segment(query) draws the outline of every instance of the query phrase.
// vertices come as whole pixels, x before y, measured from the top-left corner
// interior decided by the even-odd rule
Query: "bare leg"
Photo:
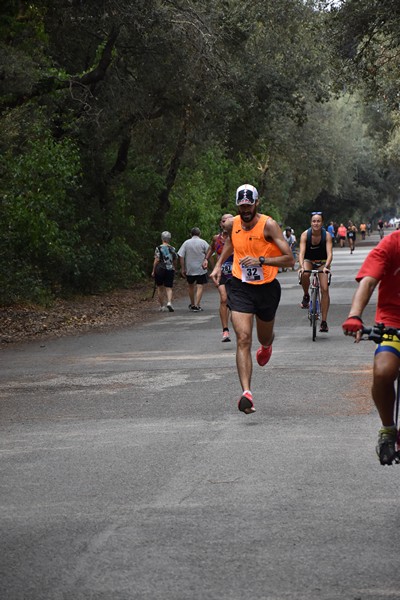
[[[274,324],[274,320],[266,322],[267,321],[263,321],[256,316],[256,324],[257,334],[258,340],[262,346],[266,347],[272,344],[274,337],[274,330],[273,332]]]
[[[218,289],[220,296],[220,307],[219,311],[222,329],[228,329],[229,314],[229,310],[227,306],[227,295],[225,285],[221,284],[223,285],[219,285]]]
[[[195,294],[194,283],[190,284],[189,282],[188,285],[188,290],[190,301],[191,306],[195,305]]]
[[[172,288],[166,287],[165,290],[166,290],[167,300],[168,302],[172,302]]]
[[[375,356],[374,362],[372,396],[382,422],[383,426],[389,427],[394,425],[394,406],[395,400],[394,383],[398,375],[400,365],[400,361],[395,354],[388,352],[381,352]]]
[[[164,298],[163,291],[164,286],[157,286],[157,291],[158,301],[161,308],[163,306],[163,302]]]
[[[327,321],[327,317],[329,309],[330,303],[330,299],[328,281],[328,275],[323,273],[319,274],[320,279],[321,301],[321,321]]]
[[[252,365],[251,352],[252,337],[253,319],[253,315],[248,313],[240,313],[232,310],[232,323],[236,334],[237,340],[236,360],[238,375],[243,391],[251,389]]]
[[[308,273],[303,273],[301,277],[301,283],[303,290],[304,295],[308,294],[309,292],[310,278],[310,274]],[[305,268],[310,270],[310,266],[306,264],[305,263]]]
[[[203,288],[205,287],[201,284],[197,284],[196,293],[197,302],[196,300],[196,306],[200,306],[203,293]]]

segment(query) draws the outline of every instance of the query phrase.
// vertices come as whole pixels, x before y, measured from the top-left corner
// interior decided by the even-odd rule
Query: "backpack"
[[[163,270],[167,268],[166,263],[166,258],[165,254],[162,250],[162,248],[165,248],[165,245],[160,245],[159,247],[158,245],[159,257],[159,261],[156,268],[157,270],[161,269]],[[171,250],[171,246],[168,245],[168,251],[171,256],[171,261],[172,263],[176,256],[176,253]]]

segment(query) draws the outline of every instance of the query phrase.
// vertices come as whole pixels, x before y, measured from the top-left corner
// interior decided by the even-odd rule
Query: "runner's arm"
[[[157,250],[157,248],[155,254],[154,259],[153,266],[151,274],[151,277],[154,277],[155,275],[155,270],[157,265],[160,261],[159,254],[156,253],[160,251]]]
[[[268,218],[264,228],[264,236],[267,241],[272,241],[279,249],[281,253],[281,256],[266,258],[265,263],[266,265],[284,268],[289,268],[294,266],[294,260],[292,251],[288,244],[285,240],[281,229],[276,221],[272,218]]]
[[[213,236],[211,243],[207,251],[202,265],[204,269],[208,267],[208,262],[211,258],[215,251],[216,240],[217,236]]]
[[[207,251],[205,259],[209,260],[215,251],[217,235],[214,235],[208,250]]]
[[[370,299],[375,288],[379,282],[378,280],[370,276],[365,276],[359,283],[358,287],[353,297],[351,306],[348,317],[357,316],[361,318],[363,311],[368,303]]]
[[[327,232],[326,235],[326,249],[327,257],[325,265],[324,264],[324,271],[325,269],[329,271],[330,269],[333,257],[332,250],[332,238],[331,234]]]
[[[184,277],[186,276],[185,263],[185,257],[180,255],[177,256],[179,256],[181,272],[181,276]]]
[[[362,335],[362,314],[371,297],[374,290],[379,282],[378,280],[370,276],[365,276],[360,282],[356,291],[353,297],[352,304],[347,319],[342,325],[345,335],[351,335],[357,338],[354,340],[358,343],[361,339]]]
[[[307,231],[306,231],[301,234],[300,241],[299,254],[298,258],[299,262],[299,274],[303,273],[304,267],[305,253],[306,249]]]

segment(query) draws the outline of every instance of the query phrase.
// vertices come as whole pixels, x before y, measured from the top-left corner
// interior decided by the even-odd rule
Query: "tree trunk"
[[[170,203],[169,199],[170,193],[175,183],[186,145],[188,125],[190,116],[190,110],[187,109],[184,117],[175,150],[170,162],[168,171],[165,180],[165,186],[159,195],[158,200],[158,207],[154,214],[152,225],[156,230],[161,228],[170,207]]]

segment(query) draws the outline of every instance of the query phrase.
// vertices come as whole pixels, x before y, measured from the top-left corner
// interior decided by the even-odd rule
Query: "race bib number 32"
[[[260,281],[264,279],[263,270],[261,266],[256,266],[246,267],[242,266],[242,282],[245,282]]]

